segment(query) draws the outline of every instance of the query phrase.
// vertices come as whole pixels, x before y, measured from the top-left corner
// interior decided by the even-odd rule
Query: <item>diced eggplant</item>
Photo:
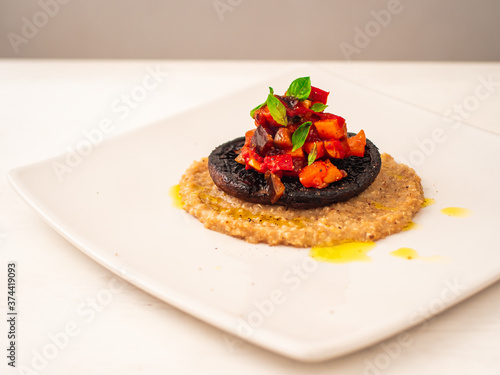
[[[267,187],[268,192],[271,204],[275,203],[280,199],[283,194],[285,190],[285,187],[280,178],[275,174],[271,172],[267,172],[265,176],[266,177]]]
[[[253,134],[251,140],[250,145],[256,150],[259,155],[264,156],[266,153],[274,144],[272,136],[266,132],[265,128],[259,125]]]
[[[281,96],[277,95],[277,96],[280,100],[283,103],[291,109],[295,107],[298,103],[300,101],[294,97],[290,96]]]
[[[283,149],[292,148],[293,146],[291,134],[289,130],[285,127],[280,127],[277,131],[274,137],[274,146],[278,148]]]

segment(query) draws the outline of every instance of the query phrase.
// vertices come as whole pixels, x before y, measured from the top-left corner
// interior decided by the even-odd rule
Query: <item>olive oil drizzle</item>
[[[383,205],[377,202],[374,202],[373,205],[376,209],[391,211],[393,211],[393,212],[398,210],[398,208],[390,207],[383,206]]]
[[[438,255],[432,256],[420,256],[416,250],[410,248],[404,247],[397,250],[391,252],[390,254],[394,256],[409,260],[416,260],[414,259],[429,261],[437,261],[445,259],[443,257]]]
[[[172,203],[175,208],[182,208],[183,206],[182,198],[180,194],[180,185],[178,184],[173,186],[170,189],[169,194],[172,200]]]
[[[421,227],[421,225],[412,221],[410,221],[404,226],[402,230],[405,231],[407,231],[417,229]]]
[[[397,250],[391,252],[390,254],[394,256],[399,257],[410,260],[419,258],[418,252],[413,249],[404,247]]]
[[[424,208],[434,204],[435,203],[435,199],[431,198],[424,198],[424,202],[422,204],[422,208]]]
[[[196,191],[200,201],[215,211],[226,214],[235,220],[239,219],[265,225],[288,226],[298,228],[302,228],[312,223],[311,220],[301,217],[289,220],[271,215],[255,214],[248,209],[222,206],[223,200],[210,194],[205,187],[196,185],[192,187]],[[341,263],[360,262],[368,262],[373,259],[367,255],[375,246],[375,242],[360,242],[352,241],[330,246],[316,246],[311,248],[309,255],[313,258],[319,261],[341,264]],[[389,253],[390,255],[401,258],[411,260],[417,259],[430,261],[443,260],[442,256],[420,256],[416,250],[407,247],[403,247]],[[467,209],[458,207],[448,207],[441,210],[443,214],[456,217],[465,217],[470,215],[471,211]],[[178,208],[182,208],[183,204],[179,185],[174,185],[170,190],[170,194],[174,206]],[[420,225],[410,220],[402,230],[406,231],[419,228]],[[431,198],[425,198],[422,207],[426,207],[435,203],[435,200]],[[374,201],[374,206],[376,209],[389,210],[395,210],[394,208],[386,207]]]
[[[375,242],[346,242],[338,245],[330,246],[321,246],[313,247],[310,252],[310,256],[316,260],[334,263],[365,262],[367,262],[373,259],[366,254],[375,247]]]
[[[245,208],[225,207],[221,204],[223,200],[208,193],[202,188],[198,193],[199,199],[206,205],[216,212],[223,213],[229,216],[234,220],[240,219],[245,221],[252,222],[259,224],[281,226],[288,226],[298,228],[303,228],[312,223],[313,222],[302,217],[290,219],[286,219],[270,215],[260,214],[255,214]]]
[[[468,209],[459,207],[446,207],[441,210],[441,214],[442,213],[448,216],[461,218],[470,216],[472,212]]]

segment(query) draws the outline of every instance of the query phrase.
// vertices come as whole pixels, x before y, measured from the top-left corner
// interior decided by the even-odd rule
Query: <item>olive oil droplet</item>
[[[416,250],[409,248],[403,247],[390,253],[391,255],[405,259],[411,260],[420,259],[418,260],[435,261],[439,261],[444,259],[446,259],[441,256],[437,255],[433,256],[420,256]]]
[[[400,248],[400,249],[393,251],[390,254],[395,256],[411,260],[412,259],[420,258],[417,252],[413,249],[409,248]]]
[[[402,230],[405,231],[407,231],[420,228],[421,226],[421,225],[416,223],[412,221],[410,221],[404,226]]]
[[[472,212],[468,209],[457,207],[449,207],[441,209],[441,213],[442,213],[448,216],[455,217],[461,217],[461,218],[465,217],[470,216]]]
[[[182,208],[183,206],[182,199],[180,193],[180,185],[178,184],[171,187],[169,192],[170,196],[172,199],[172,203],[174,207],[178,208]]]
[[[432,198],[424,198],[424,202],[422,204],[422,208],[428,207],[429,206],[435,203],[435,200]]]
[[[373,259],[366,254],[375,247],[375,242],[347,242],[334,246],[318,246],[311,249],[310,255],[315,259],[321,261],[336,263],[361,262],[371,261]]]

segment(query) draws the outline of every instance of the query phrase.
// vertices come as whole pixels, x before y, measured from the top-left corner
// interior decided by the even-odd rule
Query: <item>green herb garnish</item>
[[[329,106],[322,103],[318,102],[312,105],[311,110],[313,110],[315,112],[322,112]]]
[[[260,109],[264,106],[265,106],[267,102],[263,102],[265,103],[260,104],[250,111],[250,116],[253,118],[255,118],[255,112]],[[272,87],[269,87],[270,93],[272,95],[274,95],[274,91]]]
[[[271,92],[268,96],[266,103],[270,113],[274,120],[279,124],[285,126],[287,126],[287,122],[286,109],[279,99],[275,97]]]
[[[250,111],[250,116],[253,118],[255,118],[255,112],[263,107],[266,103],[263,103],[259,105]]]
[[[312,164],[316,159],[317,155],[317,145],[318,144],[314,143],[310,153],[309,152],[308,159],[308,166]]]
[[[292,96],[299,100],[305,100],[309,97],[311,90],[311,82],[310,77],[302,77],[298,78],[291,83],[286,93],[287,96]]]
[[[311,128],[312,123],[311,121],[307,121],[300,125],[293,134],[292,137],[292,143],[293,145],[292,152],[298,149],[303,146],[305,142],[309,132],[310,126]]]

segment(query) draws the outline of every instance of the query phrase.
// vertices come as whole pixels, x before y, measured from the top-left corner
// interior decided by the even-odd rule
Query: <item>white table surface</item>
[[[0,314],[2,322],[0,326],[0,373],[65,374],[355,374],[500,374],[500,283],[496,283],[480,293],[409,331],[412,343],[398,351],[393,347],[394,338],[348,356],[318,364],[300,363],[269,352],[230,336],[156,299],[125,282],[91,260],[55,232],[17,196],[7,181],[7,172],[12,168],[63,153],[81,139],[83,130],[95,128],[102,119],[112,117],[118,126],[111,136],[221,97],[267,79],[295,66],[297,62],[161,61],[114,61],[2,60],[0,64]],[[314,64],[366,87],[441,114],[458,114],[464,122],[500,134],[500,63],[455,63],[315,62]],[[17,370],[7,366],[6,351],[7,346],[6,299],[7,264],[10,260],[17,263],[17,304],[18,314]],[[129,112],[117,112],[117,107],[152,71],[156,71],[156,84],[151,84],[144,101],[129,103]],[[63,340],[60,333],[77,327],[68,341]],[[60,337],[59,349],[51,351],[54,337]],[[52,358],[44,362],[39,355],[44,352]]]

